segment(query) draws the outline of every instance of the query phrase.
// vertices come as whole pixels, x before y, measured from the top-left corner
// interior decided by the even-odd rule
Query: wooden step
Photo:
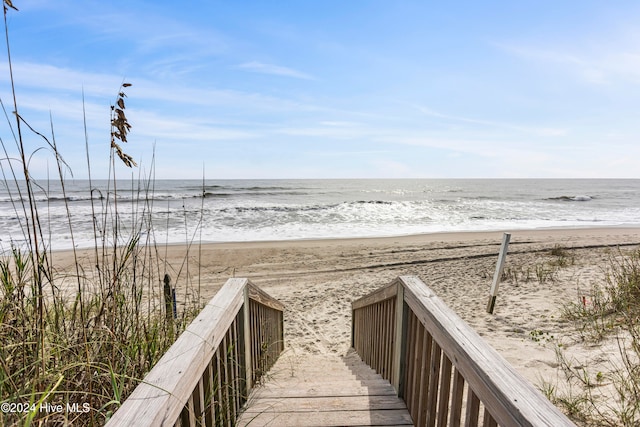
[[[310,426],[325,427],[352,426],[414,426],[410,416],[406,408],[401,410],[371,410],[359,411],[355,410],[337,411],[328,411],[308,413],[306,412],[289,412],[265,413],[257,414],[253,417],[248,416],[253,414],[243,414],[237,425],[240,426],[267,426],[290,427],[306,427]]]

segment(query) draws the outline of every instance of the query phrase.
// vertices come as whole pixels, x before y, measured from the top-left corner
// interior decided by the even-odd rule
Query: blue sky
[[[606,2],[598,1],[330,1],[172,1],[14,0],[20,11],[8,11],[8,25],[19,112],[31,125],[44,134],[51,135],[50,114],[59,149],[77,178],[87,177],[82,97],[84,93],[92,176],[106,177],[109,145],[109,110],[123,81],[129,82],[126,114],[133,127],[125,149],[139,162],[141,173],[149,173],[153,163],[156,178],[290,178],[398,178],[553,177],[640,178],[640,2],[631,1]],[[40,178],[56,172],[53,159],[36,136],[26,135],[32,173]],[[12,109],[5,48],[0,59],[0,96],[9,113]],[[16,151],[8,124],[0,122],[0,135],[12,157]]]

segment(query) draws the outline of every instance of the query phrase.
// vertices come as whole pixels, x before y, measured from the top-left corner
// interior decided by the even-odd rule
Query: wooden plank
[[[392,357],[390,352],[393,350],[393,323],[391,319],[394,317],[393,308],[395,304],[395,296],[385,302],[385,310],[383,322],[383,344],[382,367],[380,374],[386,379],[390,381],[392,372],[391,363]]]
[[[295,427],[315,426],[317,427],[332,426],[395,426],[406,425],[413,426],[413,423],[406,410],[376,410],[370,411],[338,411],[307,413],[290,412],[273,414],[274,413],[263,413],[250,417],[245,418],[244,416],[238,421],[238,426],[248,426],[252,427],[261,426]]]
[[[416,416],[414,416],[415,423],[420,426],[424,425],[427,415],[428,396],[430,392],[429,387],[431,383],[430,378],[432,374],[432,350],[433,341],[431,336],[425,328],[421,327],[423,335],[423,340],[421,351],[422,362],[420,363],[419,376],[416,377],[418,381],[417,386],[417,391],[418,401],[416,404]]]
[[[405,403],[400,399],[395,396],[390,395],[388,396],[351,396],[331,397],[323,396],[311,398],[305,397],[299,397],[285,398],[281,397],[273,398],[258,398],[252,397],[251,404],[245,409],[244,413],[274,412],[274,411],[293,412],[335,411],[336,410],[365,410],[406,409]]]
[[[251,328],[252,332],[252,341],[251,346],[253,350],[252,357],[254,384],[262,376],[261,365],[261,360],[262,356],[261,352],[262,348],[261,344],[262,336],[262,326],[260,316],[261,307],[256,301],[250,300],[251,308],[251,312],[252,324]]]
[[[367,320],[367,328],[366,341],[368,357],[365,361],[369,366],[373,366],[374,357],[375,351],[375,325],[375,306],[373,305],[367,308],[368,315]]]
[[[459,426],[461,420],[462,406],[464,390],[464,384],[465,386],[464,378],[460,372],[456,368],[454,372],[453,379],[453,385],[450,409],[450,420],[449,425],[454,426]]]
[[[326,389],[347,387],[351,385],[355,385],[359,388],[366,387],[382,386],[392,388],[387,380],[378,377],[374,377],[369,379],[365,379],[358,376],[338,377],[333,377],[329,380],[321,379],[304,373],[300,376],[296,376],[289,378],[274,378],[270,376],[269,381],[260,390],[256,390],[256,393],[260,393],[262,389],[279,388],[293,388],[298,387],[307,388],[314,387]]]
[[[188,400],[182,410],[179,418],[180,420],[180,424],[184,426],[190,426],[195,425],[195,417],[193,409],[193,396],[189,396]]]
[[[230,386],[229,363],[228,342],[227,340],[228,334],[225,334],[221,344],[220,350],[221,370],[220,372],[223,395],[222,396],[222,409],[228,426],[233,420],[231,412],[231,403],[232,395],[230,395]]]
[[[357,301],[352,302],[352,310],[355,310],[375,304],[385,300],[391,298],[397,294],[397,285],[395,281],[388,285],[381,288],[368,295],[356,300]]]
[[[433,341],[431,352],[430,374],[428,391],[428,395],[426,400],[427,404],[426,410],[427,414],[427,425],[432,427],[435,426],[438,394],[438,388],[440,380],[440,373],[442,352],[437,342]]]
[[[486,407],[485,406],[483,422],[483,427],[498,427],[497,423],[495,421],[491,415],[488,411]]]
[[[399,283],[395,283],[396,289],[396,297],[394,301],[394,328],[392,356],[392,368],[393,370],[390,381],[396,390],[400,393],[400,379],[403,373],[402,370],[403,363],[402,362],[404,340],[406,333],[406,319],[404,309],[404,289]]]
[[[437,426],[442,427],[446,426],[449,411],[451,386],[452,370],[452,362],[443,354],[443,358],[440,387],[438,401]]]
[[[341,388],[333,385],[321,384],[308,384],[298,387],[292,387],[285,389],[273,387],[267,384],[259,389],[254,390],[252,394],[252,398],[293,397],[315,397],[319,396],[330,397],[353,396],[396,396],[395,392],[391,386],[379,386],[375,385],[367,386],[361,386],[357,384],[351,384],[345,381]]]
[[[279,336],[278,334],[279,344],[279,353],[283,352],[285,347],[284,336],[284,312],[280,312],[278,318],[278,330]]]
[[[448,307],[417,277],[405,276],[400,278],[405,288],[405,300],[411,309],[430,332],[450,359],[456,361],[456,366],[474,391],[481,399],[499,425],[516,425],[529,426],[540,425],[571,426],[575,425],[525,379],[495,350],[490,346],[469,326]]]
[[[383,356],[385,344],[384,339],[384,327],[385,305],[383,300],[382,302],[376,305],[376,310],[374,322],[376,334],[372,334],[375,339],[375,365],[370,366],[377,372],[382,373],[383,371]]]
[[[240,349],[241,345],[238,340],[239,336],[238,331],[240,320],[244,315],[240,312],[236,318],[233,328],[229,330],[231,342],[231,366],[233,401],[233,405],[234,421],[239,416],[242,407],[246,399],[246,395],[243,396],[244,388],[244,376],[242,371],[241,373],[241,362]]]
[[[244,347],[245,367],[245,373],[246,393],[248,395],[253,387],[253,369],[251,339],[251,328],[250,305],[250,301],[248,289],[245,287],[243,294],[243,307],[242,305],[243,321],[241,333]]]
[[[203,376],[203,388],[205,392],[205,404],[204,425],[211,426],[215,425],[215,420],[216,418],[214,400],[215,400],[214,393],[214,381],[215,373],[213,368],[212,361],[210,361],[207,367]]]
[[[379,363],[380,341],[380,337],[378,333],[376,333],[380,331],[380,304],[376,304],[371,306],[372,315],[370,320],[371,328],[370,336],[371,338],[371,349],[372,357],[370,365],[376,372],[379,372]]]
[[[285,372],[277,374],[273,374],[269,371],[269,381],[282,383],[289,382],[308,382],[316,384],[355,381],[363,383],[370,383],[374,380],[384,380],[381,376],[374,372],[361,374],[350,372],[346,370],[344,372],[336,371],[323,372],[321,369],[312,368],[303,372]]]
[[[409,313],[408,307],[404,301],[404,288],[398,283],[399,290],[397,298],[396,305],[397,312],[396,315],[396,343],[394,343],[394,353],[399,350],[399,354],[394,354],[394,374],[397,377],[393,383],[399,397],[405,398],[404,394],[406,383],[406,375],[407,365],[406,367],[407,337],[408,331],[407,329]]]
[[[346,357],[332,356],[330,355],[326,357],[317,357],[322,355],[303,355],[295,358],[295,365],[303,369],[310,369],[314,367],[320,367],[323,369],[329,369],[339,371],[347,372],[351,371],[376,373],[370,366],[369,366],[361,361],[359,357],[357,361],[351,360]],[[281,364],[283,367],[289,365],[290,359],[288,362],[286,356]]]
[[[407,402],[407,405],[414,420],[419,420],[419,408],[421,385],[420,378],[424,372],[423,363],[425,355],[422,350],[425,340],[429,338],[426,336],[427,330],[418,322],[416,322],[416,336],[415,345],[413,351],[413,359],[414,367],[412,389],[413,387],[413,393],[411,403]]]
[[[250,282],[247,282],[247,289],[249,298],[255,301],[264,306],[266,306],[279,311],[284,311],[285,307],[282,303],[269,295],[261,289]]]
[[[234,419],[236,419],[244,401],[242,397],[243,388],[240,379],[241,374],[240,369],[240,362],[238,334],[238,329],[239,319],[244,315],[240,312],[234,321],[230,330],[229,330],[232,346],[232,378],[234,401],[233,411],[234,413]]]
[[[367,367],[359,368],[337,367],[330,364],[320,363],[316,366],[312,365],[301,366],[297,365],[289,367],[280,364],[278,370],[273,370],[269,372],[269,377],[279,381],[286,381],[291,378],[307,378],[315,382],[322,382],[351,379],[383,379],[380,374]]]
[[[467,401],[466,415],[465,422],[465,427],[477,427],[478,425],[479,417],[480,401],[477,395],[469,388],[468,390]]]
[[[407,331],[407,336],[405,358],[406,371],[405,380],[405,384],[403,392],[403,397],[409,408],[413,399],[414,392],[413,388],[415,381],[414,370],[415,366],[414,361],[414,344],[416,336],[416,329],[417,319],[413,313],[409,311]]]
[[[204,383],[202,377],[201,377],[193,393],[192,398],[193,406],[193,410],[195,418],[195,422],[202,425],[204,420],[205,401],[204,390]]]
[[[223,370],[222,357],[223,357],[221,349],[218,349],[215,354],[214,359],[215,359],[216,375],[216,391],[217,403],[216,407],[217,423],[218,426],[223,425],[226,419],[225,416],[225,412],[223,407],[224,401],[223,397],[224,395]]]
[[[371,347],[370,343],[371,337],[371,327],[370,323],[371,311],[371,307],[367,307],[363,309],[363,326],[362,337],[363,341],[362,348],[362,360],[366,363],[370,365],[371,359]]]

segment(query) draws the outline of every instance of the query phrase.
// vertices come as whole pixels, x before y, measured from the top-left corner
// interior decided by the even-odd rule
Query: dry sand
[[[351,302],[390,282],[399,275],[414,275],[420,278],[464,320],[468,323],[509,361],[522,374],[538,387],[543,381],[563,383],[557,368],[556,345],[559,341],[568,355],[580,363],[604,369],[618,350],[610,341],[597,345],[581,342],[573,324],[561,318],[561,308],[568,302],[580,302],[583,296],[588,296],[592,286],[603,282],[609,257],[640,246],[640,229],[620,228],[513,231],[505,268],[508,278],[501,283],[494,315],[485,312],[503,232],[453,233],[431,234],[386,238],[319,240],[208,244],[190,247],[188,276],[199,278],[202,301],[210,299],[229,277],[245,277],[285,304],[285,339],[288,350],[303,358],[305,354],[345,354],[350,346]],[[539,269],[558,259],[549,253],[554,246],[567,249],[567,265],[560,267],[546,280],[540,280]],[[180,277],[186,277],[185,246],[170,246],[167,250],[168,261],[176,272],[181,269]]]

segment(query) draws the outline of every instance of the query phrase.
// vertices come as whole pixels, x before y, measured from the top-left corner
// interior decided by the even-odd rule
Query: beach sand
[[[390,282],[399,275],[413,275],[419,277],[446,303],[533,384],[540,387],[543,381],[562,385],[555,348],[559,342],[570,359],[597,369],[616,357],[617,346],[609,340],[599,344],[582,342],[573,324],[562,318],[562,306],[569,302],[581,303],[583,295],[588,299],[592,285],[603,284],[610,257],[637,248],[640,243],[640,229],[629,228],[522,230],[511,231],[511,241],[505,265],[506,279],[501,283],[493,316],[487,313],[486,308],[503,232],[444,233],[382,238],[229,243],[194,245],[190,247],[188,273],[184,263],[187,247],[178,245],[166,247],[167,260],[173,272],[180,271],[177,281],[179,300],[186,297],[180,283],[187,274],[199,285],[202,301],[208,301],[229,277],[245,277],[287,306],[284,317],[286,351],[302,359],[308,354],[345,354],[350,346],[351,320],[351,302]],[[565,249],[564,266],[552,267],[559,257],[550,254],[557,247]],[[543,267],[552,273],[541,273]]]

